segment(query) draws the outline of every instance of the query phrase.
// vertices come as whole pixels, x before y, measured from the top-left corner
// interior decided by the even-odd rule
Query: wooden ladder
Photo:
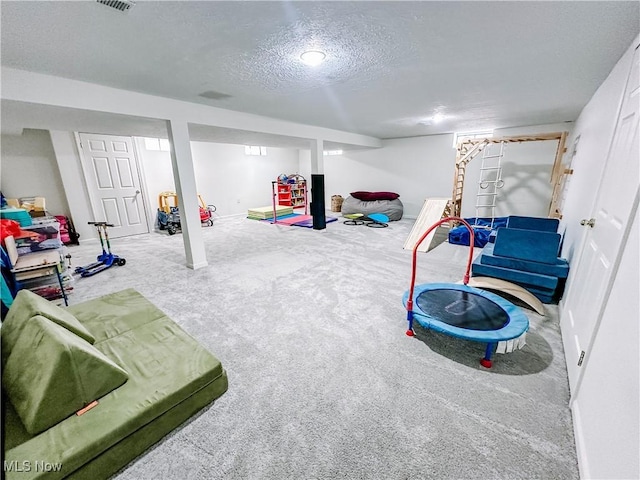
[[[481,153],[490,142],[487,138],[483,141],[477,142],[464,141],[457,146],[457,150],[454,174],[454,182],[452,197],[446,213],[446,215],[460,217],[461,213],[461,209],[464,187],[464,181],[467,164],[480,153]]]

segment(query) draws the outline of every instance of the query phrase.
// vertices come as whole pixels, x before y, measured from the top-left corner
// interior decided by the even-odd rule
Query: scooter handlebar
[[[116,225],[105,222],[88,222],[89,225],[102,226],[113,227]]]

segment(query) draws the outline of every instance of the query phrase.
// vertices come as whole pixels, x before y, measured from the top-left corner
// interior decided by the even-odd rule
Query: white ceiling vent
[[[135,5],[135,2],[131,0],[97,0],[98,3],[102,4],[120,11],[125,12],[127,11]]]
[[[210,91],[206,91],[199,94],[198,96],[210,99],[217,100],[222,100],[230,98],[232,98],[232,95],[227,94],[211,90]]]

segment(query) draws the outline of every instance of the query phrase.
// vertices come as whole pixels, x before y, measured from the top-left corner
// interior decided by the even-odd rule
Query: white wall
[[[138,137],[134,137],[136,152],[138,156],[143,183],[143,190],[147,204],[148,223],[152,231],[155,227],[156,223],[157,210],[159,206],[158,197],[160,192],[167,191],[176,191],[171,162],[170,152],[166,151],[152,150],[147,150],[145,144],[144,138]]]
[[[498,190],[495,213],[497,217],[513,215],[544,217],[548,216],[553,187],[550,182],[552,169],[559,141],[531,141],[533,142],[511,143],[505,144],[503,157],[501,161],[504,186]],[[463,217],[476,217],[475,208],[482,163],[481,153],[468,164],[466,171],[462,213]],[[528,135],[569,131],[571,124],[558,124],[531,126],[494,130],[494,137]],[[499,145],[492,145],[487,155],[499,154]],[[480,209],[479,216],[490,216],[491,209]],[[486,159],[487,166],[496,165],[495,159]],[[490,187],[481,192],[492,191]]]
[[[330,206],[330,196],[339,194],[345,197],[354,190],[379,191],[392,191],[398,193],[404,205],[405,217],[416,218],[426,197],[451,197],[456,153],[451,134],[384,140],[382,149],[346,151],[340,156],[324,156],[325,190],[325,202]],[[507,145],[502,163],[505,185],[499,192],[495,216],[522,215],[547,217],[553,188],[550,182],[558,141],[546,141]],[[462,214],[466,217],[474,217],[480,170],[482,161],[478,156],[467,166]],[[495,136],[521,135],[569,131],[571,124],[567,123],[496,130]],[[304,175],[310,168],[310,151],[301,151],[300,158],[301,171]]]
[[[272,205],[272,192],[271,183],[280,174],[298,173],[298,151],[294,149],[286,149],[267,147],[267,156],[255,156],[245,155],[243,145],[218,144],[203,142],[191,142],[198,191],[207,203],[216,205],[216,213],[222,216],[244,214],[251,208]]]
[[[452,134],[385,140],[382,148],[348,151],[340,156],[324,156],[326,205],[329,209],[331,195],[339,194],[345,197],[354,190],[384,190],[398,192],[405,208],[405,217],[416,218],[426,197],[451,197],[455,157]],[[279,173],[299,173],[310,180],[310,152],[306,150],[267,148],[268,155],[264,157],[245,156],[243,146],[202,142],[190,142],[199,192],[207,203],[216,205],[218,216],[243,214],[248,208],[267,205],[271,203],[271,182]],[[505,156],[505,188],[500,193],[496,215],[514,214],[546,216],[551,193],[550,170],[554,159],[556,142],[531,142],[518,145],[510,145]],[[135,142],[146,183],[145,193],[149,208],[149,223],[154,226],[159,191],[175,190],[169,152],[146,150],[143,138],[136,138]],[[463,216],[474,216],[480,159],[476,159],[468,165],[463,206]],[[495,135],[517,135],[566,130],[567,124],[525,127],[497,131]],[[61,132],[69,137],[63,165],[79,163],[70,132]],[[41,156],[47,159],[47,147],[51,156],[53,149],[40,137]],[[76,226],[87,221],[79,206],[75,206]],[[81,203],[84,190],[78,185],[74,203]],[[59,181],[54,196],[64,196],[63,186]],[[64,174],[78,180],[83,173],[79,171]],[[7,164],[9,175],[18,166],[14,163]],[[86,232],[85,239],[93,236],[92,232]],[[5,162],[3,136],[3,168]],[[46,177],[38,176],[39,181]]]
[[[571,262],[583,241],[585,230],[580,224],[580,219],[589,218],[595,204],[597,189],[601,179],[622,99],[626,80],[631,66],[632,56],[627,53],[616,65],[582,111],[574,125],[572,132],[567,142],[568,155],[571,155],[576,139],[579,138],[576,153],[572,160],[571,167],[574,171],[570,181],[562,207],[563,217],[562,222],[565,228],[562,256]]]
[[[63,131],[49,131],[51,141],[56,156],[57,166],[61,175],[63,187],[69,203],[70,214],[77,232],[80,236],[80,243],[90,240],[97,240],[96,229],[86,223],[95,220],[84,176],[76,139],[73,132]]]
[[[267,156],[253,156],[245,155],[243,145],[221,144],[205,142],[190,142],[198,192],[205,202],[216,206],[216,215],[223,216],[245,214],[250,208],[270,205],[272,201],[271,184],[281,173],[296,173],[298,169],[298,151],[294,149],[286,149],[267,147]],[[146,150],[143,138],[136,138],[136,145],[140,158],[146,182],[146,192],[154,217],[158,207],[158,194],[163,191],[175,191],[169,152]]]
[[[50,213],[71,216],[82,241],[96,238],[95,231],[86,224],[92,219],[91,207],[85,186],[79,155],[72,132],[36,130],[26,130],[22,136],[2,135],[1,189],[4,195],[10,198],[25,196],[45,196]],[[216,205],[218,215],[223,216],[243,214],[250,208],[271,205],[271,183],[280,173],[298,173],[298,150],[267,147],[267,156],[247,156],[244,152],[244,146],[201,142],[191,142],[192,153],[198,189],[206,203]],[[175,191],[170,152],[147,150],[143,138],[135,137],[135,145],[142,169],[145,184],[143,188],[148,206],[149,222],[152,228],[155,224],[159,193],[166,190]]]
[[[447,134],[401,139],[384,140],[382,149],[346,151],[341,155],[324,157],[325,191],[327,209],[330,205],[330,197],[337,194],[347,197],[350,192],[359,190],[370,191],[390,191],[398,193],[403,204],[405,216],[416,218],[426,197],[450,197],[451,193],[455,155],[452,134]],[[302,151],[300,157],[302,168],[309,163],[309,151]]]
[[[57,164],[55,154],[48,131],[25,129],[22,135],[1,135],[1,178],[0,185],[3,195],[8,198],[14,198],[38,196],[45,197],[47,211],[54,215],[70,215],[68,202],[63,189],[61,176]]]

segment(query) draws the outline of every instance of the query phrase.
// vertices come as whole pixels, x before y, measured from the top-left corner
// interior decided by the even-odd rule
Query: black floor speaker
[[[325,202],[324,179],[324,175],[318,174],[311,174],[311,203],[310,207],[312,218],[312,223],[313,229],[320,230],[326,228]]]

